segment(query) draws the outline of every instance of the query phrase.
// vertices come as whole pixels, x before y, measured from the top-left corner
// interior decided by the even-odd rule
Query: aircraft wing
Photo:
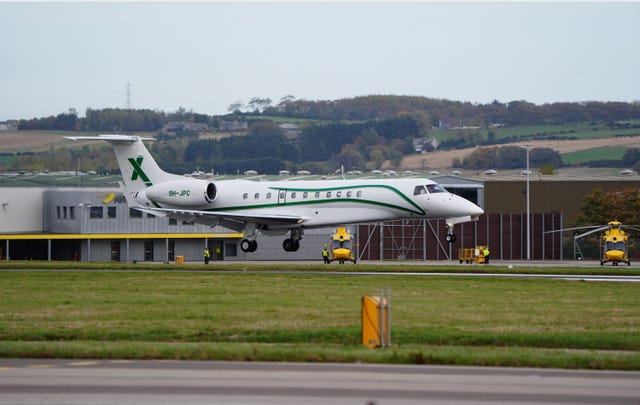
[[[169,216],[190,223],[196,223],[211,226],[220,225],[238,231],[242,231],[247,223],[252,223],[261,225],[282,227],[299,225],[304,222],[304,218],[300,216],[275,214],[265,214],[253,215],[233,213],[224,211],[208,211],[160,208],[137,208],[147,212],[151,212],[160,216]]]

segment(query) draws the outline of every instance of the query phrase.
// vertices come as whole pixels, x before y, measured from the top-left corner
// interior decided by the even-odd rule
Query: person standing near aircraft
[[[322,252],[322,255],[324,264],[328,264],[330,263],[328,255],[328,251],[326,247],[327,246],[325,246]]]
[[[207,248],[205,248],[203,252],[204,259],[204,263],[207,264],[209,263],[210,255],[209,249]]]
[[[488,246],[483,250],[483,255],[485,260],[484,264],[489,264],[489,256],[490,252]]]

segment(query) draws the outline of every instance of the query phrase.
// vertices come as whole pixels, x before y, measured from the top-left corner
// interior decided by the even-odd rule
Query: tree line
[[[79,117],[75,109],[55,116],[19,120],[19,130],[113,131],[137,131],[152,132],[157,131],[165,124],[172,121],[183,121],[208,124],[212,128],[217,128],[221,119],[245,119],[248,114],[331,121],[364,121],[386,119],[404,115],[411,115],[424,135],[431,127],[448,126],[456,127],[469,126],[489,127],[493,123],[507,126],[563,124],[568,123],[625,121],[640,119],[640,103],[613,102],[555,103],[538,105],[525,101],[500,102],[496,100],[490,103],[483,104],[413,96],[391,96],[375,95],[335,100],[306,100],[287,95],[275,106],[269,98],[253,98],[247,106],[238,101],[229,107],[231,115],[214,116],[181,109],[172,113],[147,109],[134,110],[111,108],[99,110],[87,109],[84,117]]]
[[[296,140],[288,140],[280,127],[270,122],[257,122],[251,125],[246,136],[232,136],[219,139],[191,139],[185,146],[181,162],[171,158],[162,163],[176,171],[183,171],[188,167],[201,167],[212,168],[219,173],[233,173],[250,169],[265,173],[273,173],[285,169],[295,171],[303,169],[315,172],[327,172],[342,165],[348,168],[366,169],[366,162],[372,159],[376,162],[371,168],[379,168],[387,159],[394,159],[398,165],[404,154],[411,150],[411,139],[419,134],[417,125],[411,117],[407,116],[363,123],[342,123],[314,124],[304,127]],[[161,144],[155,143],[154,148],[162,149]]]
[[[73,109],[55,116],[19,120],[18,130],[48,130],[81,131],[138,132],[155,132],[161,130],[165,124],[175,121],[182,122],[205,123],[211,127],[218,127],[220,118],[187,111],[181,108],[172,113],[146,109],[126,109],[108,108],[99,110],[87,109],[84,117],[78,117],[77,111]]]
[[[271,115],[303,118],[351,120],[367,120],[391,117],[400,113],[423,114],[421,118],[433,127],[443,124],[454,126],[477,126],[486,127],[497,122],[506,126],[559,124],[568,123],[621,121],[635,119],[640,119],[640,103],[590,101],[577,103],[561,102],[538,105],[522,100],[503,102],[497,100],[484,104],[414,96],[371,95],[337,100],[315,101],[294,98],[290,96],[284,97],[278,105],[265,107],[262,103],[262,109],[256,111]]]

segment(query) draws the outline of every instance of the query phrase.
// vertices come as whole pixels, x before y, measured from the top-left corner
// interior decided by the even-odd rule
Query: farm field
[[[570,152],[562,155],[562,159],[563,163],[571,165],[598,160],[621,160],[625,153],[628,147],[626,146],[605,146],[594,148],[586,149],[574,152]]]
[[[605,147],[614,147],[623,149],[640,147],[640,136],[630,136],[628,137],[602,138],[571,140],[543,140],[525,141],[510,145],[520,145],[526,143],[530,144],[535,148],[550,148],[556,150],[562,155],[584,150]],[[402,168],[417,169],[426,167],[431,168],[445,168],[451,166],[453,159],[457,158],[462,160],[477,148],[465,148],[456,150],[442,151],[438,151],[426,154],[405,157],[402,163]]]
[[[313,361],[480,365],[640,370],[640,296],[636,283],[590,282],[533,279],[393,276],[314,274],[273,274],[250,271],[260,265],[242,264],[244,272],[95,270],[89,271],[66,271],[42,270],[0,271],[3,292],[0,296],[0,357],[41,357],[246,360],[263,361]],[[382,286],[392,289],[392,348],[368,350],[360,342],[360,300],[363,295],[376,295]]]

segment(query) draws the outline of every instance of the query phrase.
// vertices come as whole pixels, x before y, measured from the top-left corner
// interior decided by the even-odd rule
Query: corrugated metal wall
[[[43,188],[20,188],[17,193],[15,188],[0,188],[0,233],[34,233],[43,231]]]

